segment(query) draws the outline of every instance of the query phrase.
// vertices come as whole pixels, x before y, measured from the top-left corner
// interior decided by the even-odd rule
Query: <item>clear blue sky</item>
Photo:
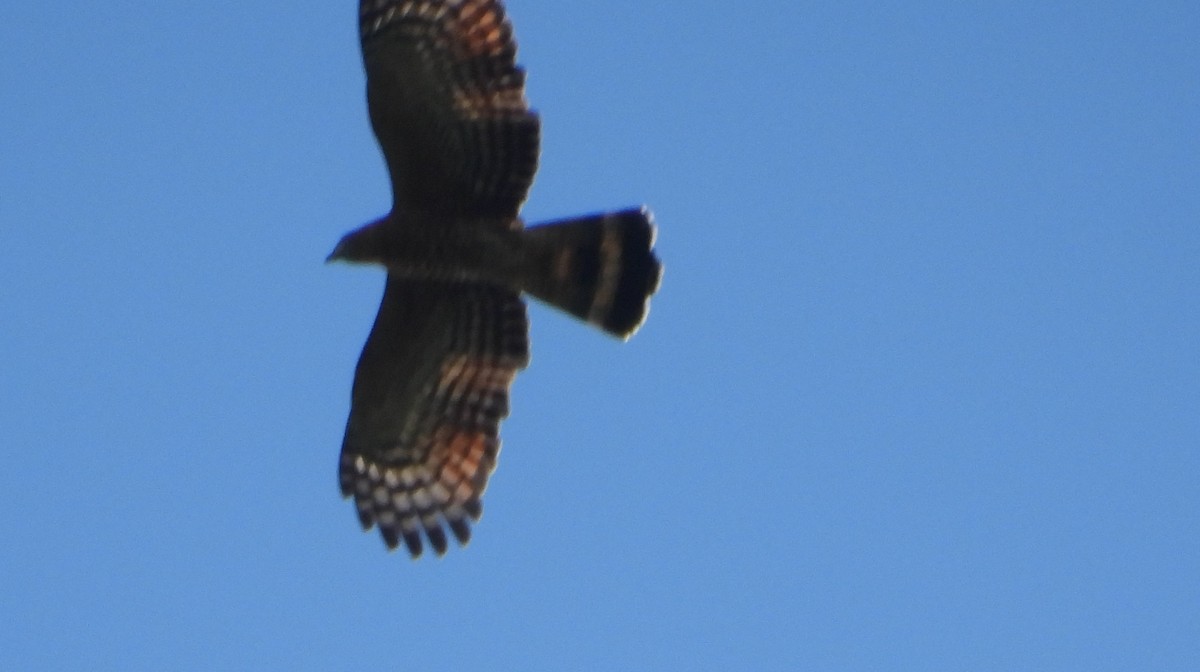
[[[530,221],[648,202],[657,213],[665,278],[644,330],[624,345],[540,306],[532,308],[533,365],[517,379],[501,457],[471,547],[414,563],[359,530],[351,505],[338,497],[335,470],[354,364],[379,302],[381,272],[321,263],[340,235],[391,205],[384,169],[367,124],[353,0],[297,6],[256,2],[134,2],[0,3],[0,522],[0,669],[133,670],[297,669],[688,670],[1200,670],[1200,5],[1194,2],[820,3],[512,0],[509,7],[544,128],[542,168],[524,213]]]

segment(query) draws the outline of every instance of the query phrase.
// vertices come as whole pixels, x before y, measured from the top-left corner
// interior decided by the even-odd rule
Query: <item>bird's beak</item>
[[[326,264],[343,259],[344,257],[345,246],[344,242],[339,242],[332,252],[328,255],[325,261]]]

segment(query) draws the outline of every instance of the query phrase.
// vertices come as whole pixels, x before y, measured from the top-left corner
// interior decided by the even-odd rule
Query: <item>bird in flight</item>
[[[447,531],[465,545],[482,511],[481,498],[500,452],[499,423],[509,412],[508,394],[514,376],[529,363],[528,320],[522,294],[530,295],[618,337],[627,339],[644,322],[650,296],[657,290],[663,269],[653,250],[655,229],[648,209],[636,208],[565,219],[527,227],[518,215],[537,170],[541,123],[524,98],[524,70],[516,65],[514,33],[499,0],[360,0],[359,21],[370,120],[392,178],[393,206],[388,214],[343,236],[327,260],[382,265],[388,274],[379,312],[357,363],[339,467],[342,496],[352,497],[364,531],[377,526],[390,550],[403,544],[414,559],[422,554],[424,541],[440,556],[448,549]]]

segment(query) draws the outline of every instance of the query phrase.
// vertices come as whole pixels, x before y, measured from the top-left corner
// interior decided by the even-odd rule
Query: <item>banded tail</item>
[[[539,299],[601,328],[612,335],[626,338],[634,333],[646,317],[649,297],[658,289],[663,267],[653,252],[655,230],[649,209],[640,208],[550,222],[525,229],[524,237],[531,261],[523,289]]]

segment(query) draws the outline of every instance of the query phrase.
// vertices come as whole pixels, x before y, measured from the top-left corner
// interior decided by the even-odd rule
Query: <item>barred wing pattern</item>
[[[528,364],[528,325],[525,305],[514,291],[492,285],[439,283],[389,277],[376,321],[358,363],[339,471],[342,495],[353,498],[364,530],[377,525],[390,549],[403,542],[413,558],[422,554],[422,531],[437,555],[445,554],[448,545],[443,522],[461,544],[470,540],[470,522],[480,519],[481,499],[499,452],[498,424],[508,413],[508,391],[515,374]]]
[[[371,122],[388,164],[397,206],[495,219],[508,226],[528,193],[538,162],[540,130],[538,117],[528,109],[524,93],[524,71],[515,64],[516,47],[510,25],[498,0],[360,0],[360,28]]]

